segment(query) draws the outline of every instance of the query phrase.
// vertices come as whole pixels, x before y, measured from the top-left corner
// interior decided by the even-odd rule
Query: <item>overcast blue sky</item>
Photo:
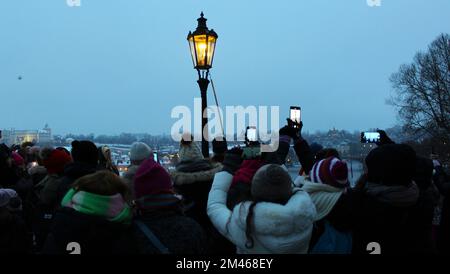
[[[381,7],[369,7],[365,0],[175,0],[81,0],[81,7],[68,7],[65,0],[0,0],[0,128],[36,129],[48,122],[56,133],[101,133],[112,134],[127,132],[169,133],[174,120],[170,118],[171,109],[178,104],[193,107],[193,97],[199,93],[186,39],[187,31],[195,29],[198,16],[203,10],[210,26],[220,35],[212,72],[221,105],[279,105],[283,115],[288,115],[289,105],[301,105],[305,130],[311,131],[328,129],[333,127],[354,130],[391,127],[398,122],[395,110],[385,102],[392,92],[389,77],[402,63],[410,62],[417,51],[426,49],[427,45],[442,32],[450,32],[450,0],[381,0]],[[210,104],[213,98],[210,92]]]

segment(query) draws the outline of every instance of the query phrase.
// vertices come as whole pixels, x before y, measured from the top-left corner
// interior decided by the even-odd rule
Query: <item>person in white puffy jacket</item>
[[[225,156],[223,171],[216,174],[209,196],[207,211],[209,217],[217,230],[236,246],[238,254],[307,254],[316,212],[314,204],[307,193],[298,188],[293,188],[293,182],[287,171],[279,165],[271,164],[261,167],[256,173],[252,181],[251,191],[252,201],[241,202],[231,211],[226,207],[227,194],[233,178],[233,173],[239,165],[240,152],[234,149]]]

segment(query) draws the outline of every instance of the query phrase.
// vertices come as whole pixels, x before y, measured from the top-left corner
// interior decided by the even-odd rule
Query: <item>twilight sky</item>
[[[353,130],[390,127],[397,123],[396,111],[385,102],[392,92],[389,77],[402,63],[411,62],[417,50],[425,50],[428,44],[442,32],[450,33],[450,0],[381,0],[381,7],[368,7],[366,0],[106,0],[81,0],[81,7],[69,7],[65,0],[0,0],[0,128],[33,129],[42,128],[47,122],[55,133],[76,133],[115,134],[126,132],[168,133],[175,120],[170,117],[172,108],[178,105],[193,107],[193,97],[199,97],[196,72],[193,68],[186,38],[188,31],[195,29],[200,12],[204,11],[210,28],[214,28],[219,37],[212,73],[221,105],[279,105],[281,112],[281,119],[288,114],[290,105],[300,105],[306,132],[334,128]],[[213,95],[209,92],[209,103],[213,104]]]

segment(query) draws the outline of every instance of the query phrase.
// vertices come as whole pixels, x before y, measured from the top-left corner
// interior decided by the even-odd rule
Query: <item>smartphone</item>
[[[154,161],[157,162],[158,162],[158,154],[159,153],[155,152],[153,154]]]
[[[380,140],[380,133],[376,132],[361,132],[361,143],[378,143]]]
[[[246,141],[250,142],[258,142],[257,131],[256,127],[252,126],[251,127],[247,127],[246,134]]]
[[[290,118],[293,122],[297,123],[300,123],[301,121],[301,108],[297,106],[291,106],[290,109]]]

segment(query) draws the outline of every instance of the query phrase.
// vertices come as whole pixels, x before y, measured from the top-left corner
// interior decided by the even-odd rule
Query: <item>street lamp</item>
[[[206,127],[207,125],[207,118],[204,114],[207,107],[207,91],[210,81],[208,80],[209,70],[212,66],[216,43],[218,36],[213,29],[209,30],[206,24],[206,20],[202,11],[200,18],[197,19],[198,23],[197,29],[193,32],[189,32],[187,39],[188,40],[192,59],[194,67],[197,70],[199,79],[197,81],[201,91],[202,107],[202,153],[205,158],[209,157],[208,131]]]

